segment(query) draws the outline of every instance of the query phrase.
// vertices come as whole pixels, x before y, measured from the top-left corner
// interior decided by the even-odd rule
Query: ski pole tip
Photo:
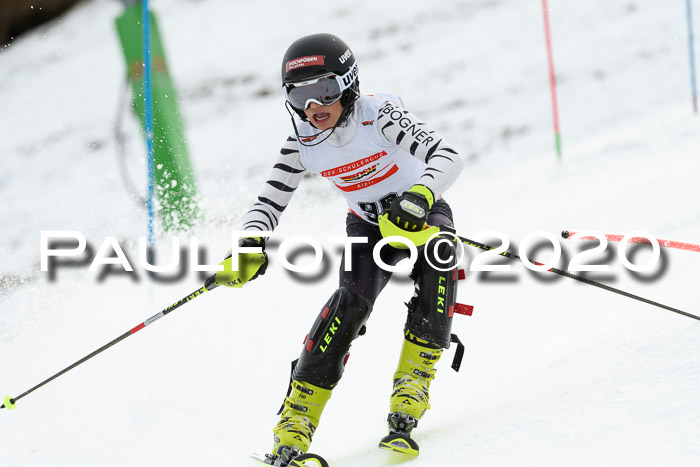
[[[569,233],[568,230],[563,230],[561,233],[562,238],[566,238],[565,239],[569,237]]]
[[[9,410],[13,410],[16,408],[16,404],[14,399],[10,396],[6,396],[3,400],[4,405],[0,408],[6,408]]]

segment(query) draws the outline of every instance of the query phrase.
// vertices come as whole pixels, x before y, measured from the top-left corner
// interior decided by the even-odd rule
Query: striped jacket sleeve
[[[243,218],[241,225],[241,230],[252,231],[272,231],[276,228],[283,213],[305,173],[305,169],[302,165],[297,141],[294,136],[290,136],[283,146],[276,162],[257,200]]]
[[[414,156],[426,163],[426,168],[416,184],[424,185],[432,191],[437,200],[458,177],[464,165],[464,158],[437,133],[407,110],[388,101],[380,108],[377,120],[377,126],[382,135],[390,142],[397,144]]]

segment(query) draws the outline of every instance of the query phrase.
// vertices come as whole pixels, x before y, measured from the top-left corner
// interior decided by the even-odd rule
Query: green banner
[[[199,215],[197,188],[188,153],[183,123],[177,105],[177,97],[172,80],[169,74],[161,38],[155,16],[150,12],[150,44],[153,129],[154,165],[154,191],[157,198],[156,205],[165,231],[187,230],[197,223]],[[127,65],[129,78],[132,83],[133,107],[144,129],[144,84],[142,10],[141,5],[136,4],[127,8],[123,14],[115,20]]]

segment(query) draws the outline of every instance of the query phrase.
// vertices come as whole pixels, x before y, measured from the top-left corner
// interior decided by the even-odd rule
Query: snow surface
[[[447,192],[460,234],[475,239],[481,231],[500,230],[516,245],[530,232],[541,230],[557,235],[563,228],[618,233],[646,230],[661,238],[700,243],[697,177],[700,167],[700,119],[691,111],[684,2],[615,0],[549,1],[565,155],[557,161],[554,146],[541,6],[537,1],[494,0],[321,3],[306,1],[245,2],[153,0],[180,100],[206,218],[195,233],[213,263],[230,247],[230,232],[257,194],[290,127],[278,87],[280,59],[289,42],[311,32],[333,32],[348,40],[359,60],[362,91],[400,94],[409,109],[432,124],[469,161],[459,181]],[[411,284],[403,278],[393,280],[377,301],[366,335],[355,343],[346,373],[327,408],[312,447],[335,466],[438,465],[501,466],[700,466],[700,362],[700,322],[568,279],[535,275],[516,263],[508,274],[471,274],[460,286],[459,301],[477,306],[473,317],[455,317],[454,330],[468,346],[460,374],[449,370],[450,350],[431,389],[432,407],[414,436],[421,446],[421,456],[407,462],[375,448],[381,437]],[[123,7],[119,1],[93,0],[0,50],[0,200],[0,394],[16,396],[202,285],[196,273],[170,285],[146,279],[134,246],[146,232],[145,212],[129,197],[119,174],[113,131],[125,70],[113,22]],[[322,304],[335,288],[339,256],[326,239],[344,234],[345,204],[322,179],[307,177],[284,216],[277,239],[310,234],[323,241],[331,269],[321,280],[303,282],[281,268],[274,249],[268,274],[241,290],[216,289],[21,400],[15,412],[0,412],[0,466],[246,466],[249,452],[267,450],[288,379],[289,365]],[[41,230],[79,230],[96,249],[106,236],[117,236],[126,246],[138,272],[99,279],[84,266],[58,270],[55,282],[38,269]],[[612,272],[589,277],[698,315],[698,253],[667,250],[661,272],[643,282],[621,267],[610,244]],[[133,118],[128,119],[130,175],[143,186],[144,150]],[[572,242],[561,240],[568,258],[577,252]],[[171,236],[158,236],[166,258]]]

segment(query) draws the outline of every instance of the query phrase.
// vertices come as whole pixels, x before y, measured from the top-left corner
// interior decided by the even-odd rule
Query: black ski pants
[[[341,379],[352,341],[364,332],[364,327],[377,297],[391,277],[391,272],[382,269],[374,260],[373,248],[383,238],[378,227],[349,212],[346,223],[346,229],[348,237],[367,237],[368,242],[351,245],[351,271],[345,271],[345,256],[343,255],[340,268],[339,287],[323,307],[304,342],[304,348],[294,367],[292,379],[306,382],[331,390]],[[417,294],[410,301],[406,329],[409,336],[432,348],[449,347],[452,313],[448,306],[453,303],[456,292],[456,273],[437,272],[424,265],[425,261],[418,258],[414,270]],[[428,217],[428,224],[453,227],[451,210],[445,201],[439,199],[433,206]],[[409,258],[410,250],[397,249],[386,244],[380,251],[380,258],[388,265],[395,265],[403,259]],[[436,309],[436,304],[441,304],[442,309]]]

